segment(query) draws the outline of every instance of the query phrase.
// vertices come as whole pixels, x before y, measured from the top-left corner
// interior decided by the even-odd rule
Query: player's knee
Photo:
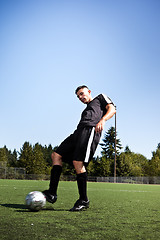
[[[85,166],[84,166],[83,162],[77,161],[73,161],[73,164],[77,174],[79,174],[85,172],[86,172]]]
[[[62,156],[55,152],[54,151],[51,155],[52,160],[52,164],[55,165],[61,165],[62,167]]]

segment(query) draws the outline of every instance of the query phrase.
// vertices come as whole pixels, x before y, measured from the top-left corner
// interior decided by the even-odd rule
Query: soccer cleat
[[[42,192],[45,196],[47,201],[53,204],[54,203],[57,201],[57,195],[53,195],[48,191],[50,190],[46,190]]]
[[[81,211],[86,209],[89,208],[89,203],[90,201],[89,200],[85,201],[80,199],[78,199],[74,205],[72,209],[71,207],[70,211],[74,212],[72,211]]]

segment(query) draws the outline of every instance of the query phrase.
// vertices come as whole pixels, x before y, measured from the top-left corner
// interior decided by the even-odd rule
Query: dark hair
[[[75,90],[75,94],[77,94],[77,92],[81,89],[85,88],[90,89],[85,85],[84,85],[77,87],[77,89]]]

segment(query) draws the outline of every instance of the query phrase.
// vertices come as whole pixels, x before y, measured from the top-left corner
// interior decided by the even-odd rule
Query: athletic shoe
[[[42,192],[45,196],[47,201],[53,204],[54,203],[57,201],[57,195],[53,195],[48,191],[50,190],[46,190]]]
[[[86,209],[89,208],[89,203],[90,201],[89,200],[85,201],[80,199],[78,199],[74,205],[72,209],[71,207],[70,211],[74,212],[72,211],[81,211]]]

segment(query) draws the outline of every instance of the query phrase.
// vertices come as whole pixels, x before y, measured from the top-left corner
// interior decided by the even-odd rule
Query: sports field
[[[62,240],[97,240],[111,240],[132,239],[139,240],[160,239],[160,185],[141,185],[125,184],[103,183],[88,183],[88,194],[90,201],[90,207],[87,211],[79,212],[70,212],[67,210],[71,208],[78,197],[76,182],[60,182],[58,193],[58,200],[54,205],[47,203],[45,209],[38,212],[31,212],[26,209],[24,204],[25,196],[31,191],[36,190],[41,191],[48,188],[49,181],[19,180],[0,180],[0,240],[26,240],[30,239],[37,240],[47,240],[51,239]]]

